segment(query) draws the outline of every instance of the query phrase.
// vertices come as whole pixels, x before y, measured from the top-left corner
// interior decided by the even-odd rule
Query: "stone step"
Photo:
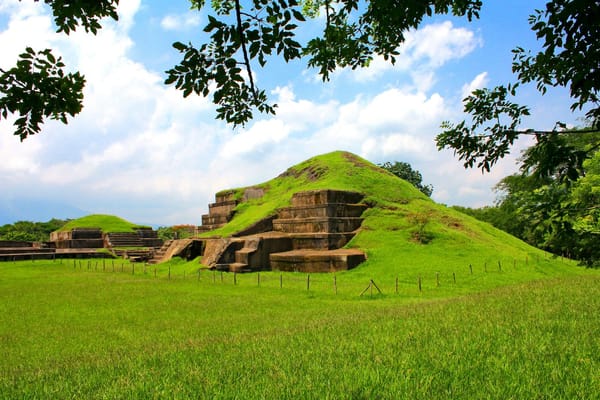
[[[364,197],[362,193],[336,190],[313,190],[311,191],[307,191],[295,193],[292,197],[291,204],[294,207],[328,204],[329,203],[336,203],[357,204],[361,202]]]
[[[277,219],[273,221],[273,229],[276,231],[291,233],[335,233],[352,232],[359,228],[362,222],[362,218],[349,217],[345,218],[329,217],[315,217],[313,218],[291,219]]]
[[[355,236],[355,232],[345,232],[343,233],[314,233],[292,234],[290,235],[292,242],[292,246],[294,250],[304,250],[308,249],[325,250],[330,250],[342,248],[344,246]]]
[[[109,243],[113,247],[143,247],[144,243],[140,236],[136,233],[114,232],[116,233],[108,233],[107,235]]]
[[[367,259],[364,252],[356,249],[338,249],[336,250],[326,250],[322,251],[310,250],[297,250],[279,253],[274,253],[270,255],[271,268],[274,270],[294,272],[332,272],[352,269]]]
[[[245,240],[242,248],[236,251],[235,252],[235,259],[236,263],[250,264],[250,255],[256,252],[260,244],[261,238],[250,238]]]
[[[365,204],[356,204],[337,203],[333,204],[311,205],[306,206],[290,207],[283,208],[278,210],[278,217],[282,219],[307,218],[322,217],[360,217],[364,211],[364,210],[368,208]]]
[[[202,216],[202,224],[203,226],[214,225],[222,225],[226,224],[229,220],[229,215],[219,215],[221,214],[213,215],[209,214],[205,214],[203,215]]]
[[[0,254],[7,254],[12,255],[19,254],[24,253],[22,254],[41,253],[54,253],[56,250],[52,248],[42,248],[36,247],[38,248],[30,247],[16,247],[12,248],[8,247],[3,247],[5,248],[0,248]]]
[[[237,206],[238,202],[234,200],[228,201],[213,203],[209,204],[209,215],[229,215],[234,209]]]

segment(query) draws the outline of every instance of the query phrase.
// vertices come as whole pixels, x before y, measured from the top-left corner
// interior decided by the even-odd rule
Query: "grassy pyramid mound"
[[[134,232],[134,229],[143,227],[116,216],[100,214],[93,214],[76,219],[70,221],[61,228],[58,232],[63,232],[78,228],[100,228],[104,233],[113,232]]]
[[[359,248],[366,252],[368,260],[357,268],[346,273],[360,278],[375,277],[389,281],[396,277],[405,282],[414,282],[427,274],[430,285],[442,286],[438,279],[448,282],[458,275],[463,279],[472,280],[479,288],[534,279],[555,273],[560,274],[576,270],[574,262],[554,259],[548,254],[490,225],[442,205],[436,203],[407,182],[351,153],[338,151],[314,157],[290,168],[279,176],[269,181],[252,187],[264,189],[265,193],[263,197],[242,202],[237,206],[234,218],[225,226],[207,235],[228,236],[249,226],[260,219],[276,213],[277,208],[288,206],[292,195],[299,191],[319,189],[335,189],[361,192],[366,195],[364,202],[371,206],[363,215],[364,221],[359,232],[346,247]],[[246,188],[231,189],[237,199],[241,199]]]

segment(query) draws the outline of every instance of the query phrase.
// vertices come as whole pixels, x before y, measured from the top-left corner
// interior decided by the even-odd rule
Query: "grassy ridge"
[[[0,263],[0,398],[316,398],[568,398],[593,399],[600,391],[600,313],[600,277],[597,272],[581,270],[577,276],[555,271],[557,277],[489,290],[466,296],[433,300],[416,300],[416,296],[359,297],[278,287],[268,280],[259,288],[243,280],[238,286],[207,282],[204,276],[199,284],[189,273],[186,279],[112,273],[74,269],[66,263]],[[188,265],[172,265],[173,274]],[[487,279],[501,275],[488,273]]]
[[[61,232],[69,231],[76,228],[99,228],[104,232],[133,232],[135,228],[140,228],[141,226],[134,224],[119,217],[111,215],[97,214],[93,214],[70,221],[58,230]]]

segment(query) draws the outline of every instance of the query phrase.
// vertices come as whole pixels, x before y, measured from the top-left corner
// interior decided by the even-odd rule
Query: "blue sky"
[[[410,33],[395,67],[376,58],[369,69],[336,71],[329,83],[322,83],[315,70],[308,69],[302,60],[288,64],[275,61],[262,70],[255,66],[257,82],[279,106],[277,116],[259,116],[245,127],[234,130],[214,118],[214,107],[207,99],[196,97],[183,99],[180,92],[162,84],[167,70],[178,62],[180,56],[170,45],[175,41],[200,43],[207,11],[191,11],[187,0],[120,0],[118,24],[107,20],[97,37],[80,31],[68,36],[55,33],[48,7],[32,0],[0,0],[0,67],[9,68],[26,45],[41,49],[52,46],[71,68],[80,70],[87,78],[83,112],[67,125],[55,122],[45,123],[42,133],[20,142],[12,133],[12,120],[0,120],[0,224],[24,220],[44,221],[52,217],[72,218],[91,213],[113,213],[134,222],[157,225],[198,224],[218,190],[255,184],[273,178],[292,165],[316,155],[336,150],[348,150],[373,162],[406,161],[422,173],[424,183],[434,185],[433,200],[450,205],[481,206],[494,203],[495,195],[492,188],[501,178],[516,171],[515,160],[528,141],[520,141],[513,152],[489,174],[464,169],[450,151],[437,152],[434,141],[442,120],[459,121],[463,118],[461,100],[471,89],[513,81],[510,50],[518,45],[535,50],[539,46],[526,20],[535,8],[543,8],[544,1],[486,0],[480,19],[472,22],[443,15],[425,21],[418,30]],[[532,86],[522,91],[521,100],[532,107],[532,116],[524,122],[524,128],[551,129],[558,120],[577,126],[581,114],[569,113],[569,99],[564,90],[554,90],[541,97]],[[317,18],[307,30],[314,30],[322,21]]]

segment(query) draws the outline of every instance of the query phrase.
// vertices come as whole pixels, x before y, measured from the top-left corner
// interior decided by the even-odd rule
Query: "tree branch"
[[[255,100],[258,98],[254,83],[253,76],[246,46],[246,42],[242,25],[240,0],[235,0],[235,8],[237,20],[237,28],[240,39],[243,55],[246,66],[246,70],[248,74],[249,78],[250,89]]]

